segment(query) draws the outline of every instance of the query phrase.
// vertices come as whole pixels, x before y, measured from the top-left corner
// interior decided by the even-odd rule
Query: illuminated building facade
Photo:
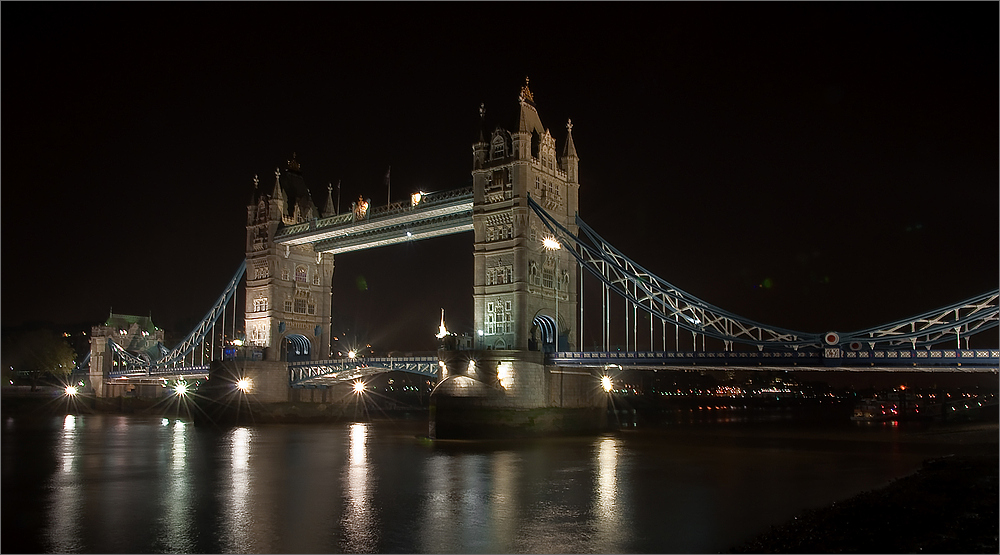
[[[575,261],[565,248],[546,247],[545,240],[552,235],[527,205],[529,195],[572,233],[576,234],[575,216],[578,210],[578,158],[572,138],[572,123],[567,121],[567,133],[561,156],[557,155],[556,139],[542,124],[527,80],[519,95],[519,120],[513,132],[498,126],[487,136],[481,128],[479,140],[473,145],[474,227],[475,238],[474,301],[477,347],[483,349],[526,350],[569,350],[575,347],[578,276]],[[485,112],[481,107],[481,116],[485,128]]]
[[[245,308],[246,340],[249,346],[263,350],[265,360],[284,361],[328,359],[330,355],[332,288],[334,262],[332,254],[316,252],[311,245],[278,245],[273,240],[280,226],[313,221],[320,217],[335,214],[330,188],[322,213],[314,203],[301,173],[300,166],[294,155],[284,170],[276,169],[273,191],[269,194],[260,192],[256,177],[254,196],[248,208],[246,250],[246,304]]]

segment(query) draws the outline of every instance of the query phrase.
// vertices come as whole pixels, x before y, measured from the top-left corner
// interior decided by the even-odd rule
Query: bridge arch
[[[300,334],[289,334],[283,338],[282,345],[282,350],[286,356],[284,357],[287,362],[293,362],[306,361],[310,360],[312,345],[308,338]]]
[[[551,316],[542,314],[536,314],[532,321],[532,326],[529,335],[529,350],[540,350],[546,352],[552,352],[556,351],[555,345],[556,331],[557,327],[555,321]]]

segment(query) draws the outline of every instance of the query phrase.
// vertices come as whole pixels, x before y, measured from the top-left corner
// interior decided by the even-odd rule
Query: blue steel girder
[[[546,363],[563,367],[607,368],[612,367],[643,369],[696,367],[700,369],[741,370],[879,371],[934,372],[981,372],[996,373],[1000,367],[1000,349],[960,349],[874,350],[842,351],[836,347],[834,357],[827,351],[725,351],[669,352],[556,352],[546,357]]]
[[[723,341],[728,346],[737,343],[752,344],[763,350],[764,346],[796,349],[807,346],[820,347],[821,334],[805,333],[761,324],[725,311],[685,292],[653,274],[624,255],[604,240],[576,215],[576,222],[583,237],[576,236],[556,221],[529,196],[528,203],[558,242],[564,244],[580,265],[630,303],[660,319],[692,332]]]
[[[908,346],[912,348],[934,345],[953,338],[958,342],[963,337],[967,337],[997,327],[1000,322],[1000,304],[998,298],[1000,291],[995,290],[953,305],[934,310],[920,315],[881,326],[841,335],[840,344],[858,343],[867,344],[873,348],[877,344],[887,344],[891,346]]]
[[[436,355],[426,357],[362,357],[289,363],[289,386],[296,387],[318,383],[328,385],[335,383],[347,382],[377,374],[393,371],[398,371],[416,374],[437,379],[439,363]]]
[[[226,306],[238,289],[246,268],[245,258],[240,264],[236,272],[216,302],[195,328],[181,342],[154,364],[158,367],[163,367],[183,361],[184,357],[192,351],[198,344],[203,342],[211,331],[219,317],[223,314]]]
[[[557,240],[568,247],[569,251],[583,267],[629,302],[665,322],[670,322],[693,333],[721,340],[730,348],[733,342],[754,345],[762,350],[766,347],[792,348],[819,347],[825,345],[850,345],[855,342],[867,343],[872,350],[877,346],[897,348],[907,345],[912,348],[932,346],[952,338],[966,337],[998,326],[1000,318],[999,290],[995,290],[953,305],[886,325],[833,336],[834,342],[826,343],[827,334],[800,332],[761,324],[725,311],[679,289],[635,263],[603,239],[577,215],[576,219],[582,238],[572,234],[529,197],[529,204]]]
[[[416,205],[399,202],[373,209],[364,218],[359,218],[353,213],[342,214],[282,228],[274,239],[277,244],[292,245],[312,244],[317,252],[341,253],[472,230],[473,191],[471,187],[424,194]]]

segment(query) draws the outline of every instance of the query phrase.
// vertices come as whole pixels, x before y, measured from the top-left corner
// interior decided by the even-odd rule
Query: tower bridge
[[[998,290],[889,324],[852,332],[807,333],[758,323],[701,300],[653,274],[606,241],[578,214],[579,162],[569,120],[559,149],[552,131],[543,125],[527,81],[518,96],[519,118],[510,128],[495,124],[490,132],[482,107],[479,138],[472,146],[472,187],[413,194],[408,200],[375,207],[363,196],[342,213],[334,203],[330,186],[322,208],[314,203],[295,156],[275,172],[273,187],[264,188],[255,177],[253,200],[247,208],[245,260],[203,320],[177,347],[141,356],[122,342],[125,335],[106,334],[93,340],[88,372],[98,395],[108,394],[105,384],[199,375],[230,346],[240,321],[253,361],[272,384],[269,400],[285,400],[296,387],[320,387],[397,369],[437,379],[437,398],[468,407],[520,410],[543,407],[592,408],[601,402],[593,382],[607,368],[802,369],[836,371],[998,372],[1000,350],[969,348],[969,337],[998,327]],[[331,342],[332,292],[335,254],[471,231],[475,350],[439,352],[436,357],[333,359]],[[623,299],[631,310],[625,310],[626,352],[612,350],[611,303]],[[584,324],[596,321],[601,330],[602,348],[593,352],[581,349]],[[581,294],[585,279],[596,280],[601,291],[601,304],[585,308]],[[639,312],[649,315],[649,342],[638,328]],[[245,304],[237,315],[236,288],[245,287]]]

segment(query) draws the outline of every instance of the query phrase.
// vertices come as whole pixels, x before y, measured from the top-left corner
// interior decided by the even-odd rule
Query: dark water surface
[[[51,418],[7,417],[2,424],[2,552],[197,553],[446,552],[559,553],[722,552],[808,508],[823,506],[915,471],[925,458],[996,450],[996,426],[972,433],[947,427],[838,425],[814,429],[783,422],[764,424],[687,424],[656,430],[622,432],[593,437],[521,441],[425,442],[415,436],[427,432],[424,421],[316,425],[263,425],[222,429],[197,428],[183,420],[136,416],[92,415]]]

